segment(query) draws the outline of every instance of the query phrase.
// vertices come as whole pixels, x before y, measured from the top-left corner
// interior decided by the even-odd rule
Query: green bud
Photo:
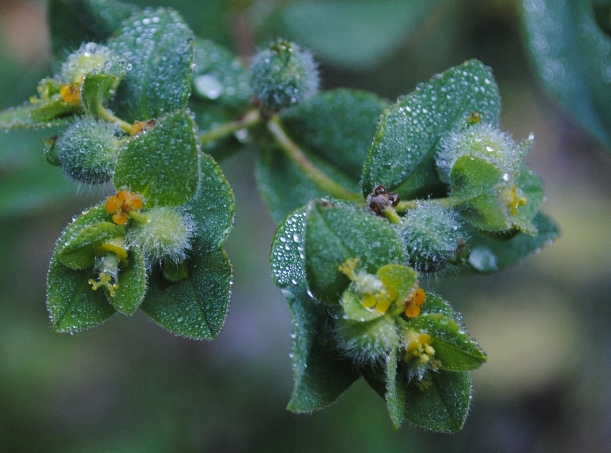
[[[310,52],[301,48],[294,43],[279,39],[272,43],[270,47],[260,52],[254,57],[251,69],[251,82],[255,95],[263,106],[274,111],[296,104],[316,94],[319,83],[319,78],[317,66]]]
[[[100,72],[104,69],[107,62],[111,62],[115,57],[113,53],[105,46],[90,42],[83,45],[75,52],[70,55],[67,60],[63,63],[59,77],[62,82],[69,83],[81,82],[83,77],[87,74],[93,72]]]
[[[170,207],[155,207],[143,213],[142,219],[138,220],[126,233],[126,242],[131,247],[138,247],[149,262],[158,262],[162,260],[167,260],[177,264],[186,259],[186,253],[191,247],[190,241],[196,226],[191,217],[178,209]]]
[[[522,162],[529,147],[519,146],[513,141],[509,135],[485,123],[477,123],[463,130],[453,133],[442,142],[441,148],[436,157],[437,168],[442,181],[450,183],[452,169],[457,160],[463,156],[467,156],[484,159],[490,162],[513,180],[519,172]]]
[[[382,362],[392,349],[394,347],[400,343],[400,338],[394,318],[383,316],[376,319],[365,322],[354,321],[343,317],[337,320],[335,328],[335,336],[338,348],[344,355],[350,358],[356,363],[360,365],[378,363]]]
[[[460,222],[456,218],[455,213],[431,201],[423,201],[415,208],[408,210],[406,216],[401,219],[399,230],[405,244],[410,265],[420,272],[434,272],[443,269],[449,261],[455,258],[458,245],[461,238]]]
[[[68,176],[74,180],[90,184],[97,184],[109,181],[113,176],[122,141],[116,135],[116,129],[112,124],[87,117],[83,117],[76,120],[55,143],[55,150],[63,168]]]

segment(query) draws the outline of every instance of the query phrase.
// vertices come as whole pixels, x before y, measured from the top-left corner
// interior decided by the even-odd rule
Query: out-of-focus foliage
[[[606,147],[611,149],[611,35],[611,3],[605,0],[525,0],[523,4],[524,13],[523,22],[528,51],[540,80],[552,96],[587,130]]]

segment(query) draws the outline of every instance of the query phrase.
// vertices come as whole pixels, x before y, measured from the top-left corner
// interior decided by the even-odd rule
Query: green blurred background
[[[544,178],[548,198],[542,209],[562,226],[562,238],[517,268],[495,275],[435,282],[438,291],[462,313],[471,333],[488,353],[489,363],[474,373],[475,399],[464,430],[454,435],[441,435],[406,426],[394,432],[383,401],[360,381],[328,409],[311,415],[295,415],[284,410],[292,388],[290,311],[269,277],[268,253],[275,226],[258,196],[253,174],[253,154],[241,153],[221,163],[236,193],[238,208],[235,227],[226,246],[236,269],[232,301],[225,327],[216,342],[197,342],[171,336],[139,313],[129,319],[119,314],[102,327],[72,336],[52,333],[45,306],[46,269],[54,242],[70,219],[106,192],[69,183],[58,169],[46,164],[38,134],[15,132],[0,135],[0,452],[273,452],[427,452],[604,452],[611,446],[611,211],[611,155],[584,132],[540,91],[527,61],[520,31],[520,6],[518,0],[458,0],[454,1],[382,0],[377,2],[253,0],[161,1],[141,2],[177,7],[198,35],[212,39],[245,55],[278,35],[308,45],[320,58],[323,88],[345,86],[367,89],[391,99],[413,90],[417,83],[468,58],[478,58],[492,67],[503,98],[502,126],[519,142],[532,131],[537,139],[528,162]],[[34,92],[37,81],[51,71],[45,1],[34,0],[0,0],[0,109],[20,103]]]

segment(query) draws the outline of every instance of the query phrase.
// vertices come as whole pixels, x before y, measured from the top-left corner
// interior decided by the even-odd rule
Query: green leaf
[[[549,93],[587,130],[606,147],[611,149],[611,97],[609,87],[611,80],[611,55],[607,50],[611,45],[611,38],[597,23],[592,2],[587,0],[523,0],[523,24],[529,53],[540,80]]]
[[[180,111],[159,120],[153,129],[133,138],[124,150],[120,153],[114,177],[114,183],[117,188],[128,187],[131,191],[141,193],[146,199],[147,206],[159,205],[161,206],[178,205],[190,200],[196,194],[199,174],[199,160],[197,142],[194,130],[194,123],[186,111]]]
[[[108,296],[109,303],[118,311],[127,315],[131,315],[137,310],[144,299],[147,287],[146,264],[144,256],[138,248],[132,248],[128,254],[128,267],[121,269],[119,273],[118,286],[113,297]]]
[[[360,69],[372,67],[396,48],[404,44],[409,37],[417,32],[419,28],[435,10],[436,1],[423,2],[415,0],[379,0],[375,2],[361,0],[348,2],[336,1],[302,1],[289,3],[282,12],[282,18],[291,38],[311,48],[322,58],[335,65]]]
[[[539,211],[540,207],[544,200],[545,196],[543,182],[536,173],[525,166],[521,171],[517,183],[518,187],[526,201],[525,205],[518,205],[517,210],[517,214],[513,222],[516,228],[527,234],[536,235],[538,231],[532,221]]]
[[[420,85],[416,91],[402,98],[384,112],[363,170],[363,195],[369,194],[379,185],[384,184],[390,191],[397,191],[403,200],[446,191],[437,176],[435,157],[440,139],[464,123],[471,113],[475,111],[479,112],[485,122],[494,125],[498,124],[500,105],[498,90],[490,69],[477,60],[470,60],[457,67],[452,68],[434,77],[427,83]]]
[[[95,263],[95,256],[96,248],[104,242],[119,236],[124,236],[125,232],[124,227],[110,222],[101,222],[90,225],[88,225],[72,234],[61,241],[61,246],[58,245],[55,252],[61,263],[67,267],[75,270],[91,268]]]
[[[47,120],[42,120],[36,119],[31,116],[32,111],[39,108],[40,106],[36,104],[27,103],[20,106],[7,109],[0,112],[0,130],[23,129],[34,129],[49,128],[65,124],[69,122],[71,118],[64,118],[52,117]]]
[[[89,114],[98,118],[100,117],[100,109],[114,92],[120,82],[121,78],[115,75],[109,74],[95,74],[91,73],[86,75],[81,88],[81,94],[84,106]]]
[[[399,428],[405,419],[406,391],[406,385],[398,374],[398,348],[393,348],[391,352],[386,359],[386,393],[384,395],[391,420],[395,429]]]
[[[448,371],[469,371],[480,367],[486,360],[486,356],[476,343],[474,342],[459,323],[454,321],[455,316],[451,318],[443,314],[422,314],[409,320],[409,328],[419,331],[428,333],[432,338],[431,344],[435,351],[435,359],[441,360],[441,369]]]
[[[322,189],[290,159],[286,155],[283,151],[277,148],[271,147],[262,150],[256,168],[257,183],[263,198],[270,210],[274,221],[280,223],[289,213],[306,204],[311,200],[328,195],[326,191]],[[306,155],[315,166],[337,183],[355,192],[358,192],[358,183],[351,179],[331,165],[316,156],[306,151]]]
[[[538,253],[543,246],[548,245],[559,236],[559,230],[555,223],[542,213],[538,213],[533,220],[533,224],[538,232],[537,236],[521,233],[511,232],[507,234],[486,234],[473,230],[467,230],[468,236],[467,242],[470,252],[468,262],[473,270],[485,273],[499,271],[511,266],[518,264],[534,253]]]
[[[117,37],[109,42],[110,49],[127,60],[131,67],[119,87],[112,106],[116,114],[126,121],[145,120],[156,118],[187,107],[188,98],[191,92],[193,55],[193,34],[180,16],[173,10],[159,8],[154,10],[147,10],[132,15],[119,32]]]
[[[377,275],[393,298],[398,301],[403,301],[407,299],[413,291],[418,279],[418,274],[413,268],[395,264],[390,264],[380,268],[377,272]]]
[[[421,306],[421,315],[434,314],[440,314],[445,316],[456,322],[460,322],[459,316],[449,304],[449,303],[444,300],[431,292],[426,292],[426,299],[424,305]]]
[[[283,112],[282,121],[287,132],[302,149],[313,163],[332,179],[351,191],[358,192],[362,168],[377,127],[378,119],[387,103],[375,95],[362,91],[343,89],[336,89],[315,96]],[[289,213],[313,199],[328,195],[320,187],[279,149],[271,147],[263,150],[256,169],[259,188],[276,222],[280,222]]]
[[[373,215],[353,205],[344,205],[323,201],[313,201],[308,207],[305,230],[306,260],[306,272],[309,286],[316,298],[325,303],[338,304],[341,296],[349,283],[348,278],[337,269],[347,259],[358,258],[360,267],[366,272],[375,274],[380,267],[391,263],[404,264],[406,260],[403,243],[395,230],[387,220]]]
[[[42,127],[48,127],[49,123],[51,125],[61,124],[57,120],[62,117],[72,115],[82,110],[82,104],[75,104],[66,102],[63,98],[54,96],[53,98],[44,101],[33,105],[33,107],[29,112],[31,120],[48,125]]]
[[[294,389],[287,408],[294,412],[308,412],[328,406],[336,400],[360,375],[350,361],[339,359],[333,351],[332,342],[325,334],[329,317],[325,306],[315,301],[308,293],[305,268],[304,246],[306,207],[302,207],[287,217],[277,230],[273,240],[270,258],[273,279],[275,284],[282,292],[289,303],[294,330],[292,352],[294,379]]]
[[[228,258],[222,247],[232,225],[235,206],[233,194],[217,164],[210,157],[203,157],[202,162],[201,183],[196,197],[187,204],[187,210],[196,222],[196,231],[192,243],[192,249],[185,262],[188,278],[173,282],[166,280],[160,270],[156,270],[151,276],[148,290],[141,308],[157,323],[172,333],[194,339],[213,339],[217,337],[224,323],[228,310],[232,272],[232,268]]]
[[[100,203],[90,208],[86,209],[67,226],[60,236],[55,247],[55,252],[53,253],[59,254],[73,243],[90,227],[102,223],[108,222],[110,215],[106,212],[104,203]]]
[[[463,426],[468,412],[471,396],[471,381],[469,372],[453,372],[440,370],[440,371],[426,373],[430,378],[430,385],[423,389],[423,385],[412,384],[407,387],[406,396],[405,415],[408,420],[415,424],[434,431],[449,433],[458,432]],[[424,381],[425,386],[429,382]]]
[[[54,254],[51,259],[47,281],[47,306],[54,331],[71,333],[94,327],[102,323],[112,315],[115,310],[107,301],[104,290],[94,291],[88,281],[93,276],[91,272],[71,270],[62,265]]]
[[[451,191],[452,197],[461,201],[455,207],[471,225],[479,229],[487,231],[505,231],[511,227],[508,209],[502,195],[505,184],[503,178],[503,171],[491,162],[483,158],[468,156],[462,156],[456,160],[451,173]]]
[[[252,93],[246,68],[234,53],[219,45],[210,41],[196,38],[194,48],[193,96],[189,99],[189,106],[195,115],[195,121],[199,128],[201,135],[225,123],[234,121],[240,117],[250,108],[250,100]],[[202,144],[202,150],[220,160],[244,148],[244,143],[237,138],[237,133]]]
[[[64,56],[66,49],[75,51],[83,42],[91,42],[102,43],[109,39],[115,31],[120,28],[122,22],[139,9],[135,6],[112,0],[49,0],[49,13],[53,53],[57,56]]]

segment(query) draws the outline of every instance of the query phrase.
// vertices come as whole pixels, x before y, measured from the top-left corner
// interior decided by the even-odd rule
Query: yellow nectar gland
[[[361,296],[361,303],[365,308],[374,309],[379,313],[385,314],[396,298],[396,294],[392,294],[377,276],[363,272],[357,274],[355,270],[358,263],[358,257],[351,259],[346,259],[337,269],[346,275],[349,279],[355,283],[356,290]]]
[[[528,203],[526,197],[522,196],[518,196],[518,189],[516,185],[513,185],[510,189],[506,190],[503,194],[506,202],[507,207],[509,211],[513,216],[517,215],[517,210],[518,206],[524,206]]]
[[[143,206],[143,202],[139,195],[126,190],[121,190],[115,195],[110,196],[106,202],[105,208],[107,213],[112,215],[113,222],[119,225],[125,225],[129,219],[129,213],[134,210],[140,210]]]
[[[410,341],[406,349],[405,357],[404,359],[407,364],[417,359],[422,365],[426,365],[431,369],[435,371],[441,366],[441,361],[434,359],[435,349],[431,346],[432,338],[429,334],[425,333],[418,334],[417,332],[410,332],[409,337]]]
[[[107,252],[111,252],[115,254],[119,260],[122,265],[126,265],[127,261],[128,253],[126,249],[120,245],[109,242],[105,242],[99,247],[99,251],[103,254]]]
[[[408,318],[414,318],[418,316],[421,312],[421,306],[425,303],[426,299],[426,292],[421,288],[417,287],[412,293],[410,297],[406,300],[405,307],[405,313]]]
[[[97,281],[93,279],[89,279],[88,282],[92,287],[92,290],[96,291],[101,287],[105,287],[108,291],[110,296],[114,298],[116,291],[120,285],[111,283],[112,277],[104,272],[100,272],[99,276]]]
[[[81,100],[81,92],[80,94],[81,87],[81,83],[79,82],[69,84],[65,84],[60,87],[60,94],[62,98],[66,103],[71,104],[80,104]]]

